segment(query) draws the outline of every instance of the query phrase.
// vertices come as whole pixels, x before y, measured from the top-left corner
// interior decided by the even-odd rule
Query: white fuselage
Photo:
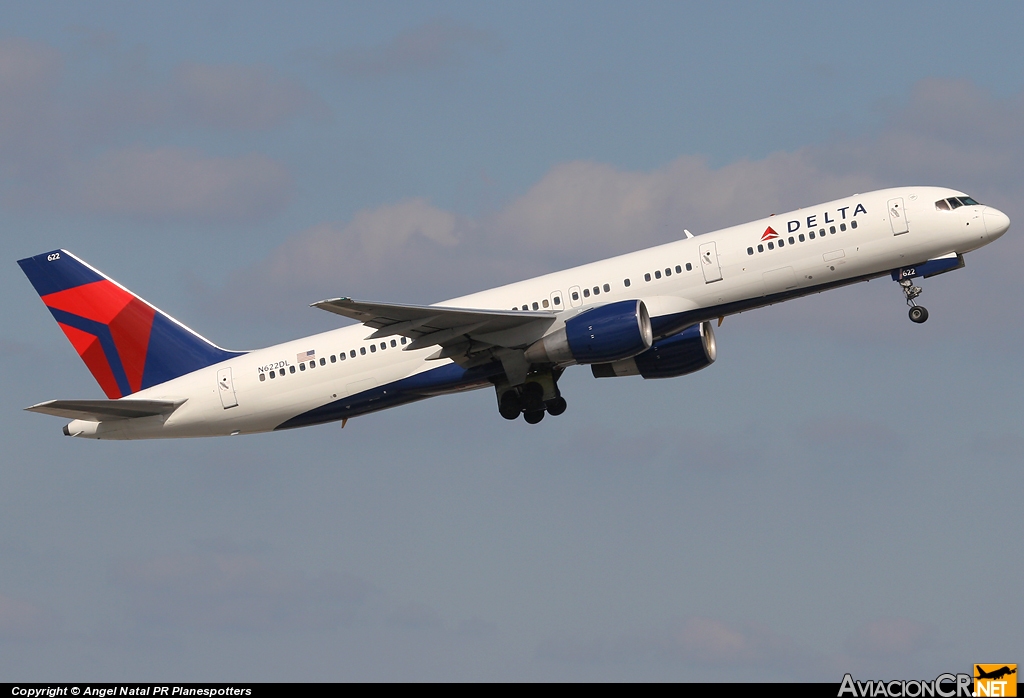
[[[481,309],[554,311],[556,319],[549,332],[558,330],[568,318],[594,306],[621,300],[643,299],[658,335],[673,334],[700,321],[871,278],[953,253],[963,254],[989,243],[1006,232],[1007,216],[985,206],[964,206],[954,210],[936,210],[935,201],[963,194],[947,188],[909,187],[857,195],[468,295],[438,303],[443,306]],[[280,428],[298,416],[321,410],[324,418],[309,418],[304,423],[342,419],[434,395],[489,385],[479,374],[463,377],[449,359],[428,360],[438,347],[405,351],[400,337],[371,340],[372,327],[354,325],[257,350],[133,394],[129,399],[187,400],[170,415],[100,422],[75,421],[67,426],[71,433],[87,437],[121,439],[208,436],[264,432]],[[902,222],[889,213],[893,199],[905,208]],[[314,367],[296,358],[312,351]],[[767,227],[778,233],[768,250]],[[438,378],[415,378],[433,370]],[[232,393],[225,399],[224,375]]]

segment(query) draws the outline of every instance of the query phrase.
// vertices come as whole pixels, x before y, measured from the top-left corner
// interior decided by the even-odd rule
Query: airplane
[[[220,348],[62,248],[18,261],[20,266],[108,398],[51,400],[25,409],[72,420],[62,428],[66,436],[118,440],[250,434],[341,421],[435,396],[488,387],[494,388],[500,416],[533,424],[568,407],[557,382],[571,365],[589,365],[595,378],[638,376],[649,379],[683,376],[711,365],[718,354],[712,320],[776,303],[888,275],[899,284],[914,323],[926,322],[929,312],[916,302],[922,291],[913,281],[963,268],[965,254],[992,242],[1009,230],[1010,218],[956,190],[934,187],[905,187],[864,193],[696,236],[688,232],[677,241],[430,305],[410,305],[331,298],[311,304],[358,323],[251,352]]]

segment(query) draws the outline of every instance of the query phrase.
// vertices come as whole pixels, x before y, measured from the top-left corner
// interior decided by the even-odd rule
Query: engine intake
[[[677,334],[658,341],[648,350],[632,358],[608,363],[595,363],[592,367],[592,373],[596,378],[640,375],[646,379],[678,377],[705,368],[717,359],[717,346],[711,323],[706,321],[697,325],[692,326]]]
[[[586,364],[612,362],[630,358],[647,350],[652,346],[653,336],[649,314],[644,303],[639,300],[628,300],[608,304],[588,310],[568,320],[563,328],[537,341],[525,351],[525,358],[531,363],[571,363]]]

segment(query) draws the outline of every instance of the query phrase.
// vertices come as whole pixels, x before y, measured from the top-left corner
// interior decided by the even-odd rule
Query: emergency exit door
[[[908,232],[909,229],[903,198],[895,198],[888,201],[888,211],[891,227],[894,235],[899,235]]]
[[[706,283],[718,281],[722,279],[722,273],[719,261],[715,242],[708,242],[700,245],[699,249],[701,260],[701,266]]]
[[[219,370],[217,375],[218,381],[218,390],[223,408],[226,409],[234,407],[238,405],[232,379],[231,368],[224,368]]]

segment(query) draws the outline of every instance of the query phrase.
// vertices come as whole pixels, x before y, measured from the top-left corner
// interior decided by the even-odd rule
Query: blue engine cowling
[[[525,351],[525,358],[532,363],[572,363],[585,364],[611,362],[629,358],[646,351],[652,346],[653,336],[649,314],[644,303],[639,300],[627,300],[596,307],[586,311],[568,320],[563,328],[537,341]]]
[[[679,333],[658,341],[648,350],[632,358],[608,363],[596,363],[591,367],[594,377],[610,377],[640,375],[645,379],[677,377],[697,371],[713,363],[717,357],[717,347],[712,327],[709,321],[694,325]]]

